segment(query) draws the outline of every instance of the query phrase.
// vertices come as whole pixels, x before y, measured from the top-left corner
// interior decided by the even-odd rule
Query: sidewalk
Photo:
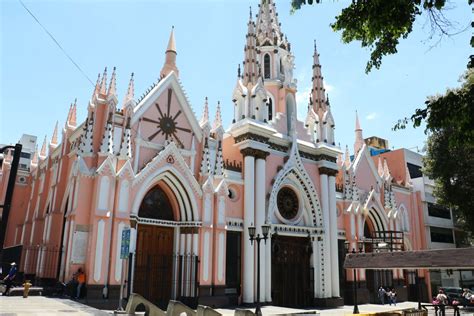
[[[71,314],[80,316],[87,315],[106,316],[110,314],[68,299],[50,298],[39,296],[32,296],[25,299],[20,296],[0,296],[0,316],[30,316],[34,315],[43,316],[60,315]]]

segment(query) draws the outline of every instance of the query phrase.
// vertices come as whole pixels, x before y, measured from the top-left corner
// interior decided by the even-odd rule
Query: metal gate
[[[310,265],[310,259],[312,250],[309,238],[280,236],[274,236],[272,238],[272,296],[273,304],[278,306],[297,307],[302,307],[311,306],[313,302],[314,275],[313,270]]]

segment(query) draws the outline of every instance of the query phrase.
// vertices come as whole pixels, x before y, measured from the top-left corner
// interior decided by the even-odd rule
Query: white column
[[[322,296],[321,272],[320,266],[321,264],[320,249],[318,239],[317,237],[313,237],[314,239],[312,242],[312,251],[313,249],[312,258],[313,267],[314,279],[314,297],[317,298],[321,298]]]
[[[253,156],[246,155],[244,159],[244,213],[244,222],[243,237],[244,253],[243,282],[243,303],[254,303],[254,281],[254,256],[253,247],[250,243],[249,236],[248,227],[254,225],[254,182],[255,160]]]
[[[261,228],[265,221],[265,168],[266,166],[265,159],[258,158],[256,159],[255,182],[255,217],[256,233],[262,235],[262,230]],[[265,263],[266,258],[265,245],[263,241],[261,241],[260,246],[260,302],[265,302]],[[256,290],[257,279],[257,247],[255,247],[255,288]]]
[[[339,280],[339,273],[338,250],[338,238],[337,215],[336,199],[335,182],[335,176],[331,175],[328,178],[329,203],[330,225],[330,234],[331,256],[331,260],[332,272],[331,276],[332,284],[332,297],[340,297]]]
[[[172,299],[176,299],[178,295],[177,291],[178,287],[179,273],[179,257],[180,231],[180,227],[174,227],[174,231],[173,232],[174,236],[173,241],[173,280],[175,280],[172,285]]]
[[[330,241],[330,222],[329,207],[328,184],[328,176],[325,174],[320,174],[321,195],[321,199],[323,218],[323,225],[324,235],[323,239],[324,243],[324,249],[323,253],[324,263],[324,268],[325,282],[323,287],[324,291],[323,296],[326,297],[332,297],[332,280],[331,282],[332,268],[330,249],[331,244]]]
[[[269,233],[269,237],[265,246],[266,256],[266,262],[265,260],[266,267],[264,271],[265,275],[265,300],[266,302],[270,302],[272,301],[271,292],[271,236]]]

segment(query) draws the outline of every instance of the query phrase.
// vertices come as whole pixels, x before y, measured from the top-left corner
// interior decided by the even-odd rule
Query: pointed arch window
[[[270,60],[270,56],[269,54],[265,54],[264,57],[264,78],[266,79],[270,79],[271,77],[271,69]]]
[[[271,121],[273,118],[273,103],[271,98],[270,97],[267,104],[268,108],[268,121]]]

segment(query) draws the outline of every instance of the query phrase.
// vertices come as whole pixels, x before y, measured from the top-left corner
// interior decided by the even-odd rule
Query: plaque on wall
[[[84,264],[86,259],[86,253],[88,236],[88,232],[80,231],[75,231],[73,237],[72,253],[71,260],[73,264]]]

